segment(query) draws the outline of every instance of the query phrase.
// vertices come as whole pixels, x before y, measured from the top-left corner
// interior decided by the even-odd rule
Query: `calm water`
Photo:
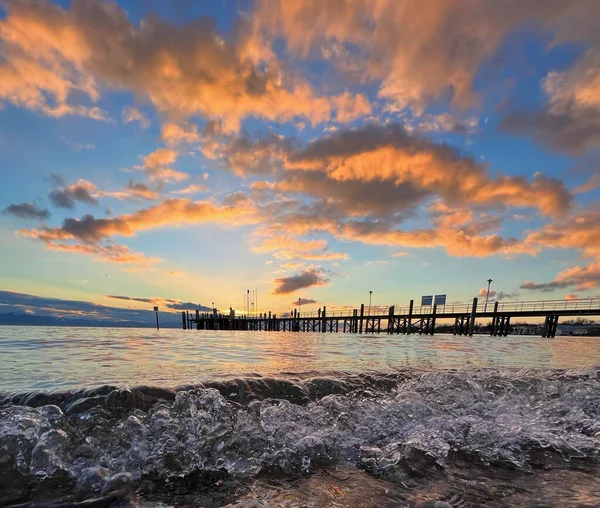
[[[282,373],[383,370],[406,367],[425,368],[493,367],[500,368],[578,368],[600,364],[600,338],[586,337],[558,337],[551,339],[524,336],[504,337],[475,336],[471,337],[451,336],[322,334],[275,332],[228,332],[108,328],[18,327],[0,326],[0,391],[9,392],[33,390],[66,389],[104,384],[174,386],[190,383],[217,376],[242,376],[248,374],[274,375]]]
[[[44,506],[237,507],[408,507],[600,506],[600,338],[476,337],[236,332],[92,328],[0,327],[0,506],[44,502]]]

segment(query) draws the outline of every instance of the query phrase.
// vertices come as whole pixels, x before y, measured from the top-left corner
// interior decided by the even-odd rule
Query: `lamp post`
[[[484,308],[484,312],[488,311],[487,310],[487,307],[490,290],[491,283],[494,281],[491,278],[487,280],[488,284],[486,296],[486,299]]]
[[[368,314],[370,317],[371,309],[371,303],[372,295],[373,291],[371,289],[369,292],[369,305]]]
[[[301,300],[301,299],[299,296],[298,303],[298,317],[300,317]]]
[[[159,325],[158,310],[158,306],[154,306],[154,310],[156,315],[156,324],[157,330],[159,329]]]

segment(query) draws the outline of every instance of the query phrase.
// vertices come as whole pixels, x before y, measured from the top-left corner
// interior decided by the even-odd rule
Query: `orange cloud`
[[[193,123],[187,123],[182,126],[174,123],[166,123],[162,126],[161,137],[166,143],[173,144],[177,144],[181,142],[194,143],[200,141],[200,137],[197,125]]]
[[[262,53],[266,60],[255,62],[247,56],[253,45],[245,36],[245,24],[242,20],[231,38],[219,33],[209,20],[201,18],[183,26],[171,25],[154,16],[134,25],[128,20],[126,12],[115,4],[97,0],[74,2],[66,10],[46,0],[35,2],[8,1],[6,16],[0,23],[4,63],[0,69],[0,99],[56,116],[75,113],[104,119],[105,114],[97,108],[72,105],[70,99],[74,92],[82,92],[92,103],[98,100],[100,86],[128,90],[153,104],[161,113],[176,118],[195,116],[221,120],[224,131],[237,131],[242,118],[252,116],[282,122],[303,118],[315,125],[330,120],[334,108],[328,98],[317,96],[308,82],[294,74],[284,72],[273,54]],[[365,108],[359,98],[355,107],[341,111],[342,117]]]
[[[428,194],[436,194],[452,205],[535,207],[545,214],[556,215],[563,213],[570,207],[572,196],[562,182],[537,173],[531,182],[522,177],[490,176],[484,167],[470,158],[461,157],[448,146],[438,144],[410,135],[398,125],[382,126],[371,125],[355,130],[345,131],[311,142],[302,150],[291,153],[287,156],[286,165],[293,168],[324,172],[332,180],[344,182],[350,181],[365,182],[389,182],[397,187],[406,186]],[[290,181],[286,180],[281,186],[290,189]]]
[[[99,260],[108,262],[117,263],[137,264],[150,265],[163,261],[158,257],[147,257],[142,253],[134,253],[127,246],[112,244],[104,246],[100,245],[52,243],[46,243],[46,248],[55,251],[60,251],[90,255],[94,256]]]
[[[274,257],[282,260],[301,259],[306,261],[329,260],[345,260],[349,259],[348,253],[334,252],[327,250],[327,240],[298,240],[294,238],[286,236],[275,236],[264,239],[260,244],[253,247],[254,252],[274,252]]]
[[[204,185],[196,184],[192,184],[182,189],[172,191],[171,193],[173,194],[180,195],[186,195],[198,193],[203,192],[207,192],[208,188]]]
[[[284,38],[288,52],[302,58],[321,56],[332,62],[342,73],[352,75],[357,81],[380,80],[379,96],[398,109],[409,107],[420,114],[429,102],[450,96],[453,106],[467,108],[477,105],[478,98],[473,88],[473,83],[482,64],[495,56],[506,36],[521,26],[533,25],[553,35],[556,43],[577,42],[592,44],[598,42],[598,31],[591,20],[598,18],[600,8],[596,2],[548,2],[524,3],[519,0],[503,2],[457,2],[453,0],[438,0],[424,7],[420,0],[363,0],[352,2],[321,2],[314,0],[261,0],[252,18],[252,36],[248,46],[259,58],[271,54],[274,41]]]
[[[143,164],[144,168],[151,169],[149,170],[157,169],[163,166],[169,165],[175,162],[178,154],[175,150],[167,149],[158,149],[146,156]]]
[[[48,242],[71,240],[81,241],[87,244],[95,244],[106,238],[117,235],[126,237],[135,236],[136,232],[170,225],[175,226],[193,223],[217,222],[234,225],[244,223],[255,223],[258,219],[251,205],[242,200],[234,206],[220,206],[210,201],[198,201],[194,202],[188,199],[168,199],[155,206],[132,213],[114,217],[97,219],[89,214],[80,219],[74,218],[66,218],[61,227],[24,230],[17,232],[22,236],[38,239]]]

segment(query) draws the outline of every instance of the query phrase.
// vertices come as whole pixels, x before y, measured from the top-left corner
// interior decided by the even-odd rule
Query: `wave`
[[[225,502],[241,484],[264,475],[301,477],[323,467],[345,464],[401,486],[417,475],[426,476],[452,467],[462,460],[481,468],[491,467],[525,473],[550,467],[596,469],[600,450],[600,369],[584,370],[522,370],[420,371],[410,370],[379,373],[320,375],[311,374],[217,380],[175,388],[148,387],[124,388],[106,386],[59,393],[41,392],[0,395],[0,504],[23,502],[50,490],[57,499],[69,492],[70,499],[110,493],[124,486],[156,494],[158,487],[184,490],[193,485],[227,486]]]

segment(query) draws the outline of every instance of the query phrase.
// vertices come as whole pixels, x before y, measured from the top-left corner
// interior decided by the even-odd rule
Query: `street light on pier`
[[[368,313],[369,317],[371,313],[371,305],[372,295],[373,291],[371,289],[369,292],[369,304]]]
[[[486,296],[486,299],[484,308],[484,312],[488,311],[487,310],[487,306],[489,297],[491,283],[494,281],[491,278],[487,280],[488,284]]]

